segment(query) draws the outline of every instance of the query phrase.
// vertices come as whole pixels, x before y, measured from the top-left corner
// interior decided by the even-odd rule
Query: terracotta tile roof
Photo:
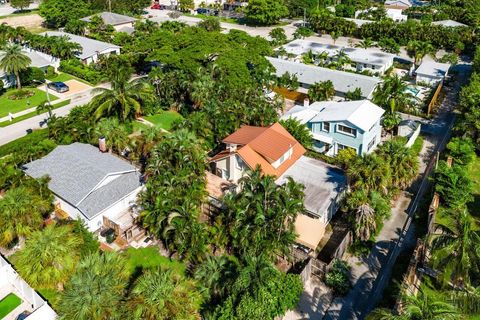
[[[223,140],[224,143],[240,144],[236,152],[251,169],[255,169],[256,165],[260,165],[264,174],[276,176],[277,177],[281,175],[303,155],[306,151],[301,144],[294,139],[278,122],[269,127],[262,127],[244,126]],[[291,156],[281,164],[278,168],[274,168],[270,163],[280,159],[291,147],[293,150]],[[210,159],[210,161],[217,161],[226,157],[231,154],[228,150],[224,150]]]
[[[262,133],[269,129],[266,127],[243,126],[242,127],[224,139],[223,140],[224,143],[229,143],[243,145],[250,143],[252,140],[256,138]]]

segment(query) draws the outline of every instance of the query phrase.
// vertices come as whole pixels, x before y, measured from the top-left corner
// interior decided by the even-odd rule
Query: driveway
[[[69,87],[69,91],[62,93],[56,92],[55,90],[49,89],[48,90],[49,93],[54,95],[60,98],[61,99],[67,99],[84,92],[86,92],[92,89],[93,87],[77,80],[70,80],[63,82]],[[37,89],[44,91],[46,91],[46,86],[44,85],[40,85],[42,86],[37,87]]]

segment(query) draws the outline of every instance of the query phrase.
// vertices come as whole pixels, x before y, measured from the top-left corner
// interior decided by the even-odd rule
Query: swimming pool
[[[410,92],[413,96],[417,96],[419,94],[420,90],[415,87],[409,86],[406,88],[406,92],[407,90],[409,94]]]

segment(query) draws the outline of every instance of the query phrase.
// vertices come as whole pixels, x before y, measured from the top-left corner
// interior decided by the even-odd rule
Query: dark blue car
[[[57,91],[55,92],[63,93],[69,91],[69,87],[64,83],[62,82],[52,82],[48,83],[48,88]]]

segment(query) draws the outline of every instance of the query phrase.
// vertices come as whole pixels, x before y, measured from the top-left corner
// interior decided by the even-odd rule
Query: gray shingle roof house
[[[77,54],[77,57],[85,63],[89,63],[96,62],[100,55],[119,54],[120,52],[120,47],[116,45],[92,39],[85,37],[72,34],[60,31],[49,31],[42,33],[42,35],[62,37],[64,36],[68,37],[72,42],[77,43],[82,47],[82,51]]]
[[[24,165],[24,170],[26,174],[34,178],[46,176],[50,177],[49,187],[59,201],[61,208],[73,218],[79,217],[85,220],[91,231],[95,231],[101,226],[102,216],[108,216],[128,209],[130,202],[134,201],[142,186],[141,175],[135,167],[126,161],[111,154],[100,152],[98,148],[91,145],[79,143],[68,145],[59,146],[46,156]]]
[[[100,16],[105,24],[109,25],[116,26],[120,25],[123,26],[134,23],[136,19],[129,16],[119,14],[111,12],[101,12],[101,13],[83,18],[79,19],[86,22],[90,22],[92,17],[95,16]]]
[[[28,56],[31,60],[31,62],[30,66],[42,69],[43,69],[45,72],[47,67],[51,65],[53,66],[54,63],[50,61],[43,56],[37,52],[32,50],[30,51],[25,50],[23,53]],[[4,70],[0,69],[0,78],[4,83],[4,87],[9,87],[15,85],[15,81],[16,81],[14,76],[6,74]],[[0,51],[0,60],[3,56],[4,52]]]
[[[333,84],[338,96],[343,96],[349,91],[353,91],[357,88],[360,88],[362,93],[362,97],[369,99],[371,98],[376,87],[382,80],[378,78],[348,72],[333,70],[305,64],[271,57],[267,57],[267,59],[272,64],[276,71],[276,75],[279,77],[287,72],[292,75],[296,75],[301,86],[300,91],[307,92],[309,87],[310,86],[315,83],[330,80]]]

